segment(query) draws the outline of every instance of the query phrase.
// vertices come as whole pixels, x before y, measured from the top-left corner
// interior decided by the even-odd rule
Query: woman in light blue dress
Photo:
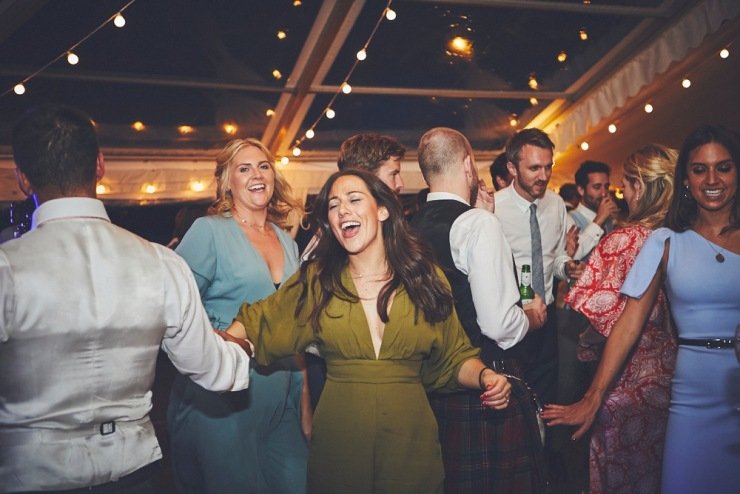
[[[310,410],[307,391],[303,388],[302,363],[295,358],[281,361],[266,368],[258,367],[251,370],[249,388],[241,392],[220,394],[207,391],[183,376],[178,376],[174,385],[168,410],[168,425],[175,482],[180,493],[239,493],[292,494],[305,492],[308,450],[305,435],[310,434]],[[195,221],[176,250],[189,264],[199,287],[203,303],[214,328],[221,330],[230,325],[242,302],[255,302],[275,292],[298,268],[298,247],[284,228],[303,211],[301,206],[290,194],[290,187],[274,168],[272,156],[258,140],[238,139],[229,143],[217,158],[217,200],[209,210],[209,215]]]
[[[564,409],[557,424],[581,425],[575,435],[580,436],[590,427],[597,409],[636,341],[662,284],[665,288],[678,334],[679,348],[674,376],[664,452],[661,494],[737,492],[740,480],[740,366],[736,357],[736,329],[740,322],[740,213],[737,164],[740,157],[740,135],[719,126],[704,126],[693,132],[686,140],[677,161],[673,198],[666,220],[666,227],[656,230],[645,242],[621,289],[630,298],[607,343],[594,381],[582,401]]]

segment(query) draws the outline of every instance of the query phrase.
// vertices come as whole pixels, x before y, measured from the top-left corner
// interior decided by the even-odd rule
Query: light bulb
[[[327,118],[329,119],[333,119],[336,115],[335,111],[333,109],[329,108],[328,108],[325,113]]]
[[[74,53],[70,51],[67,55],[67,60],[70,65],[76,65],[79,61],[79,57]]]
[[[305,134],[306,138],[308,139],[312,139],[315,135],[315,133],[313,129],[308,129]]]
[[[387,8],[386,11],[385,16],[388,21],[392,21],[396,19],[396,12],[390,8]]]
[[[281,40],[285,39],[287,37],[287,33],[283,30],[278,30],[276,34],[277,38]]]
[[[179,125],[177,129],[180,134],[183,135],[187,135],[191,134],[195,132],[195,128],[189,125]]]
[[[587,141],[583,141],[582,143],[581,141],[580,147],[583,151],[587,151],[589,149],[589,145]]]
[[[685,77],[682,81],[682,87],[687,89],[690,88],[691,84],[691,83],[690,79],[686,78]]]
[[[579,30],[579,36],[582,41],[586,41],[588,38],[588,33],[586,29],[584,28],[583,28]]]
[[[557,61],[561,63],[565,62],[567,59],[567,53],[564,51],[562,51],[558,53],[557,57]]]
[[[148,194],[152,194],[156,192],[157,191],[157,187],[153,184],[147,183],[148,184],[144,184],[143,188],[144,192]]]
[[[265,113],[267,117],[271,117],[275,115],[275,111],[272,109],[267,109]]]
[[[530,104],[533,106],[537,106],[539,103],[537,99],[538,98],[532,97],[529,100]]]
[[[722,59],[726,59],[728,58],[730,54],[729,50],[725,48],[726,49],[722,49],[719,54]]]
[[[344,94],[350,94],[352,90],[352,88],[349,83],[345,82],[342,85],[341,89]]]
[[[649,103],[647,103],[644,107],[644,111],[647,113],[652,113],[654,109],[652,105]]]
[[[272,76],[277,80],[279,80],[282,78],[282,74],[278,69],[274,69],[272,72]]]
[[[19,95],[23,95],[25,93],[26,89],[23,83],[18,83],[20,84],[15,85],[13,91],[14,89],[15,94]]]
[[[363,48],[357,52],[356,57],[359,61],[364,61],[367,57],[367,53],[365,49]]]
[[[298,147],[294,147],[292,151],[292,154],[296,157],[300,156],[301,152],[301,149]]]
[[[285,166],[288,165],[289,161],[289,158],[287,156],[283,156],[280,161],[281,164]]]
[[[222,128],[227,135],[231,135],[232,136],[236,134],[238,130],[238,126],[236,124],[229,122],[222,124]]]
[[[509,122],[512,127],[516,127],[518,123],[518,120],[516,118],[512,117]]]
[[[198,180],[191,182],[190,187],[191,190],[195,192],[201,192],[205,190],[205,186],[203,182]]]
[[[106,194],[108,191],[109,193],[109,188],[105,185],[101,183],[100,183],[96,185],[96,194]]]
[[[609,124],[608,128],[608,132],[612,134],[616,133],[617,129],[617,127],[616,125],[612,123],[613,124]]]
[[[114,18],[114,24],[116,27],[121,28],[125,26],[126,22],[126,21],[122,14],[119,12]]]
[[[146,128],[145,124],[144,123],[140,121],[135,121],[131,126],[135,131],[140,132],[144,131]]]

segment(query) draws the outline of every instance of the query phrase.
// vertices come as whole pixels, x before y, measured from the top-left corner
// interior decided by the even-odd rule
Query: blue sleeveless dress
[[[740,486],[740,368],[733,348],[713,349],[697,346],[680,345],[673,382],[662,473],[662,493],[737,493]],[[713,244],[692,230],[678,233],[666,228],[655,230],[645,243],[621,289],[625,295],[638,298],[645,292],[662,258],[666,241],[670,241],[665,287],[679,338],[735,338],[736,327],[740,322],[740,256]],[[726,261],[720,263],[714,258],[721,251]]]

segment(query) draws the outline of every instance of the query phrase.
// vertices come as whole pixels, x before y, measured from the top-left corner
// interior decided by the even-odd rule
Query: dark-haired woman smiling
[[[443,485],[443,469],[436,423],[424,391],[434,389],[482,388],[481,405],[499,409],[507,406],[511,387],[506,378],[484,367],[465,335],[453,309],[453,300],[441,270],[436,269],[421,244],[409,233],[396,195],[374,175],[360,170],[346,170],[331,176],[316,199],[315,207],[322,234],[314,256],[275,296],[253,305],[244,305],[228,333],[254,342],[256,359],[264,364],[316,343],[327,363],[327,383],[315,414],[309,464],[309,491],[324,493],[440,493]]]

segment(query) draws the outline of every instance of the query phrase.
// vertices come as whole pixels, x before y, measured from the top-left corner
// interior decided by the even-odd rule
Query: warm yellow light
[[[530,104],[533,106],[537,106],[539,103],[537,98],[533,97],[532,96],[529,100]]]
[[[189,125],[179,125],[177,129],[180,134],[183,135],[187,135],[191,134],[195,132],[195,128]]]
[[[300,0],[294,0],[293,3],[293,5],[294,7],[298,7],[302,5],[302,1]]]
[[[109,188],[105,185],[101,183],[100,183],[96,185],[96,194],[100,195],[105,194],[109,192]]]
[[[341,87],[342,92],[345,94],[349,94],[352,92],[352,88],[350,84],[346,82],[344,82]]]
[[[357,52],[356,57],[359,61],[364,61],[367,57],[367,53],[365,49],[363,48]]]
[[[315,133],[313,129],[308,129],[305,134],[306,138],[308,139],[312,139],[315,135]]]
[[[131,126],[134,131],[140,132],[145,131],[146,127],[144,123],[140,121],[135,121]]]
[[[300,156],[301,152],[301,149],[298,147],[294,147],[292,151],[292,154],[296,157]]]
[[[579,31],[579,36],[582,41],[586,41],[588,38],[588,34],[586,29],[585,28],[581,28]]]
[[[287,33],[283,30],[278,30],[276,34],[277,38],[281,40],[285,39],[287,37]]]
[[[156,185],[149,183],[145,183],[142,188],[143,191],[148,194],[152,194],[156,192],[158,190],[157,189]]]
[[[617,129],[617,127],[616,125],[612,123],[613,124],[609,124],[608,128],[608,132],[612,134],[616,133]]]
[[[647,103],[644,107],[644,111],[647,113],[652,113],[654,109],[652,105],[649,103]]]
[[[190,183],[190,189],[195,192],[201,192],[205,190],[205,185],[202,181],[198,180],[197,180]]]
[[[531,74],[529,77],[528,81],[528,85],[531,89],[535,90],[538,89],[538,82],[535,75]]]
[[[23,95],[25,93],[26,89],[23,83],[20,83],[15,85],[13,91],[14,89],[15,94],[19,95]]]
[[[79,58],[76,54],[72,52],[68,52],[67,56],[67,60],[70,65],[75,65],[79,62]]]
[[[277,80],[279,80],[282,78],[282,74],[278,69],[274,69],[272,72],[272,76]]]
[[[390,8],[387,8],[385,14],[385,16],[388,21],[392,21],[396,19],[396,12]]]
[[[589,145],[587,141],[583,141],[582,143],[581,141],[580,147],[583,151],[587,151],[589,149]]]
[[[730,54],[729,50],[725,48],[726,49],[722,49],[719,54],[722,59],[726,59],[728,58]]]
[[[227,122],[222,125],[222,128],[226,134],[232,136],[236,134],[238,130],[238,126],[235,124],[231,122]]]
[[[561,63],[565,62],[567,59],[567,54],[565,51],[561,51],[557,56],[557,61]]]
[[[455,36],[450,40],[448,44],[448,48],[456,55],[464,57],[471,57],[473,50],[473,45],[471,40],[467,38],[460,36]]]
[[[686,78],[685,77],[682,81],[682,87],[687,89],[690,88],[691,84],[691,83],[690,79]]]
[[[283,156],[280,161],[280,162],[283,166],[287,166],[289,162],[289,158],[287,156]]]
[[[621,200],[622,199],[624,198],[624,194],[622,190],[621,189],[617,189],[614,194],[616,198]]]
[[[512,127],[516,127],[518,124],[518,120],[516,118],[512,117],[509,122]]]
[[[271,117],[275,115],[275,111],[272,109],[267,109],[265,113],[267,117]]]
[[[118,13],[115,17],[113,22],[116,27],[120,28],[124,27],[126,23],[125,19],[121,13]]]
[[[333,119],[336,115],[335,111],[333,109],[329,108],[328,108],[325,113],[326,117],[329,119]]]
[[[589,5],[591,4],[591,0],[583,0],[583,4],[585,5]]]

